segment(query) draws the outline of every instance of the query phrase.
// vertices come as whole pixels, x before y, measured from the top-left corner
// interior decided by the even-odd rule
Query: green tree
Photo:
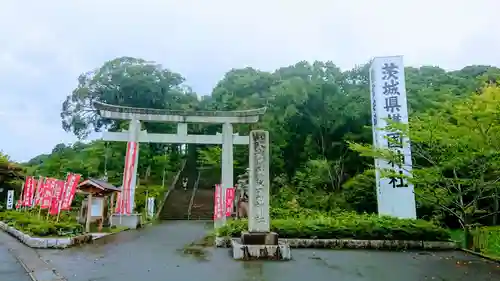
[[[13,163],[8,155],[0,151],[0,186],[2,190],[0,194],[1,201],[4,201],[7,196],[7,189],[14,189],[16,198],[20,195],[22,183],[24,179],[24,170],[21,166],[16,163]]]
[[[500,171],[500,99],[500,88],[494,87],[488,87],[483,90],[481,94],[443,104],[439,110],[433,110],[410,118],[409,127],[402,124],[391,123],[386,129],[395,132],[400,132],[411,139],[412,149],[415,164],[409,178],[416,186],[416,194],[419,199],[434,204],[448,214],[455,216],[461,226],[465,229],[489,216],[493,216],[495,223],[498,210]],[[395,152],[385,149],[376,149],[370,145],[362,145],[351,142],[351,148],[365,156],[378,157],[401,164],[401,160]],[[392,171],[383,171],[386,176],[391,176]]]
[[[97,101],[115,105],[162,109],[189,109],[192,102],[197,100],[196,95],[187,87],[183,85],[184,78],[179,74],[163,68],[157,63],[136,58],[128,57],[120,57],[107,62],[101,67],[89,72],[80,75],[78,79],[78,85],[63,103],[61,115],[63,128],[67,131],[71,131],[80,138],[86,137],[93,128],[97,132],[104,126],[113,124],[116,129],[120,125],[98,117],[93,107],[93,102]],[[149,129],[155,129],[154,123]]]

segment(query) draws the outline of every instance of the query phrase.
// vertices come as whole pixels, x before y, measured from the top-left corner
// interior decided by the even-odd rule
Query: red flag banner
[[[137,142],[128,142],[127,146],[127,150],[125,164],[125,168],[123,180],[122,190],[119,203],[120,207],[116,206],[119,208],[121,214],[126,214],[130,215],[132,211],[131,208],[130,196],[131,190],[131,183],[132,181],[134,168],[136,164],[137,146]]]
[[[65,181],[59,180],[55,180],[54,188],[53,188],[52,192],[50,210],[50,214],[53,215],[57,215],[59,212],[60,201],[61,201],[65,185]]]
[[[32,176],[26,176],[23,191],[22,198],[22,202],[21,206],[26,206],[27,204],[29,193],[30,186],[32,178],[30,177]]]
[[[40,200],[42,193],[43,195],[44,186],[44,182],[45,182],[43,177],[40,177],[38,181],[37,187],[35,193],[34,202],[33,206],[37,206],[40,205]]]
[[[32,205],[33,196],[35,187],[35,181],[34,177],[28,176],[26,178],[24,189],[23,199],[22,206],[27,206],[31,207]]]
[[[40,208],[43,209],[47,209],[51,207],[52,192],[54,188],[56,179],[48,178],[45,181],[43,188],[43,193],[41,194],[40,201]]]
[[[222,218],[223,214],[223,210],[222,193],[222,189],[220,184],[216,184],[215,187],[214,206],[214,220]]]
[[[121,214],[121,209],[122,211],[121,204],[121,192],[119,192],[118,194],[117,192],[116,200],[115,213],[117,214]]]
[[[226,212],[225,213],[226,217],[230,217],[232,214],[234,205],[235,189],[233,186],[232,188],[228,188],[226,191],[226,200],[225,204],[226,208]]]
[[[117,196],[116,202],[115,213],[119,214],[123,214],[124,207],[123,196],[124,191],[125,193],[125,188],[126,184],[128,181],[129,171],[128,166],[129,168],[129,155],[130,143],[127,143],[127,150],[125,158],[125,163],[123,177],[123,181],[121,189],[121,191]]]
[[[81,177],[81,176],[82,175],[69,173],[67,177],[65,186],[64,190],[60,207],[61,210],[69,210],[71,209],[71,205],[75,195],[77,187]]]

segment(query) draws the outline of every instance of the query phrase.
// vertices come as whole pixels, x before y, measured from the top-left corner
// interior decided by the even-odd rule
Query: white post
[[[180,136],[187,136],[187,123],[178,123],[177,126],[177,135]]]
[[[269,135],[268,131],[256,130],[250,132],[249,159],[249,203],[248,226],[248,232],[270,232],[269,202],[270,191],[269,168]]]
[[[223,139],[222,148],[222,157],[221,161],[222,171],[221,178],[222,176],[221,189],[221,200],[224,207],[225,205],[225,201],[226,189],[233,187],[233,128],[231,123],[224,123],[222,130]],[[216,228],[226,224],[226,219],[225,212],[223,212],[223,215],[220,221],[215,221],[215,226]]]
[[[6,209],[9,210],[13,209],[14,203],[14,190],[8,190],[7,194],[7,198]]]

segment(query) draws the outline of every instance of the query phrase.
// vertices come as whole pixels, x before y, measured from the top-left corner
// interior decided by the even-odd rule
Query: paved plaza
[[[182,250],[185,245],[201,238],[207,230],[207,223],[192,221],[169,221],[136,231],[129,231],[104,238],[95,244],[63,250],[39,250],[40,255],[51,264],[70,281],[133,281],[144,280],[153,281],[176,280],[237,281],[253,280],[258,281],[302,281],[306,280],[323,281],[337,280],[348,281],[402,281],[442,280],[455,281],[477,281],[500,280],[500,264],[491,262],[460,252],[385,252],[381,251],[293,249],[292,253],[294,260],[286,262],[265,261],[240,262],[232,260],[228,249],[218,249],[208,248],[206,255],[184,254]]]
[[[31,281],[31,279],[22,266],[15,258],[11,253],[6,245],[0,241],[0,281]]]

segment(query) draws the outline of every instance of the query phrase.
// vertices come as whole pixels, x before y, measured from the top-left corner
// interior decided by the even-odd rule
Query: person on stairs
[[[188,190],[187,189],[188,182],[188,178],[184,178],[182,184],[184,191]]]

